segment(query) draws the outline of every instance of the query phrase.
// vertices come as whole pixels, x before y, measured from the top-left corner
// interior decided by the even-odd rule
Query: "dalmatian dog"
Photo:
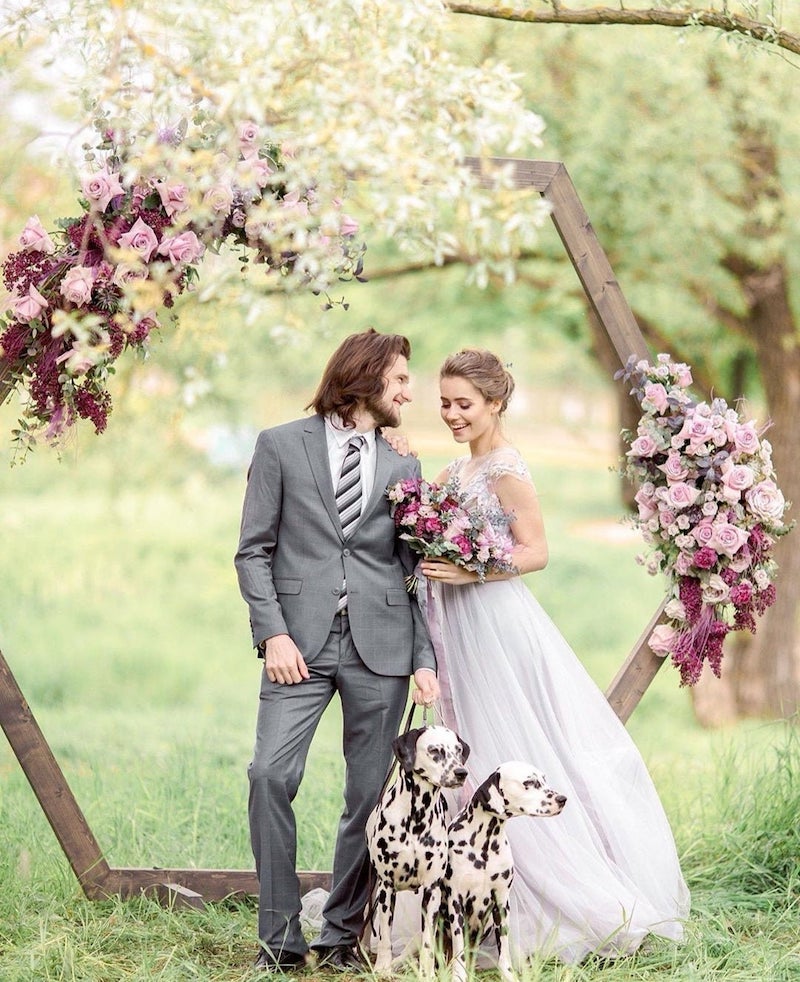
[[[375,972],[388,974],[392,967],[391,928],[397,892],[407,890],[421,890],[420,968],[423,975],[433,975],[435,924],[441,902],[441,883],[447,864],[447,806],[441,789],[461,787],[468,775],[464,765],[470,749],[454,731],[443,726],[427,726],[410,730],[393,740],[393,749],[399,764],[397,778],[387,788],[367,821],[366,830],[368,849],[375,880],[373,926],[376,944]]]
[[[443,885],[443,904],[445,916],[445,943],[451,953],[453,982],[467,982],[465,947],[474,950],[493,928],[498,952],[498,969],[503,979],[509,982],[514,979],[508,937],[509,894],[514,872],[512,853],[505,829],[506,820],[518,816],[546,817],[560,814],[567,798],[548,787],[544,776],[527,763],[512,761],[501,764],[477,789],[472,797],[450,824],[448,835],[448,863]]]

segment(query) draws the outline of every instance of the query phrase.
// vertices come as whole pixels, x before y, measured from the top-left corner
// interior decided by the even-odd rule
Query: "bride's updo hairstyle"
[[[463,378],[469,381],[487,401],[500,401],[500,415],[503,415],[516,385],[511,374],[494,354],[486,349],[469,348],[447,357],[440,370],[440,378]]]

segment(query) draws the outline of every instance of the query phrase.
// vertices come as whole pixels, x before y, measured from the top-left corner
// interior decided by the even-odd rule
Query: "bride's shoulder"
[[[495,479],[507,475],[511,475],[532,482],[531,475],[527,464],[519,451],[513,445],[505,445],[492,451],[487,455],[486,464],[486,471],[490,477]]]

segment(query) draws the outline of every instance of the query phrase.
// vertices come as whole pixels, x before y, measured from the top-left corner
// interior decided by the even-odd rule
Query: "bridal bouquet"
[[[400,531],[400,537],[408,542],[412,549],[427,558],[444,558],[468,570],[476,572],[481,583],[490,571],[511,572],[514,568],[512,558],[513,540],[509,535],[499,531],[493,522],[506,517],[502,515],[496,516],[465,507],[464,501],[455,482],[440,485],[417,478],[409,478],[396,483],[387,490],[395,525]]]
[[[650,574],[665,573],[670,585],[670,598],[665,608],[666,621],[655,628],[647,643],[654,652],[670,656],[680,672],[681,686],[697,683],[706,660],[715,676],[719,677],[724,637],[732,630],[756,630],[755,618],[774,603],[776,564],[771,553],[776,538],[791,530],[783,521],[787,504],[776,482],[769,444],[752,420],[746,421],[721,398],[695,404],[686,391],[693,381],[688,365],[672,363],[669,355],[659,354],[656,365],[632,359],[618,375],[630,383],[643,411],[636,434],[624,434],[629,444],[624,472],[637,488],[638,515],[634,520],[650,549],[649,556],[639,558]]]

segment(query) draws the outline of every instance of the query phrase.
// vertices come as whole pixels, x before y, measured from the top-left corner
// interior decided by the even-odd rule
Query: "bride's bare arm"
[[[515,564],[520,574],[541,570],[547,565],[549,556],[545,530],[538,497],[532,484],[511,475],[504,475],[496,480],[494,484],[495,492],[505,512],[511,516],[511,529],[516,543],[513,553]],[[497,574],[497,578],[507,578],[502,574]]]

